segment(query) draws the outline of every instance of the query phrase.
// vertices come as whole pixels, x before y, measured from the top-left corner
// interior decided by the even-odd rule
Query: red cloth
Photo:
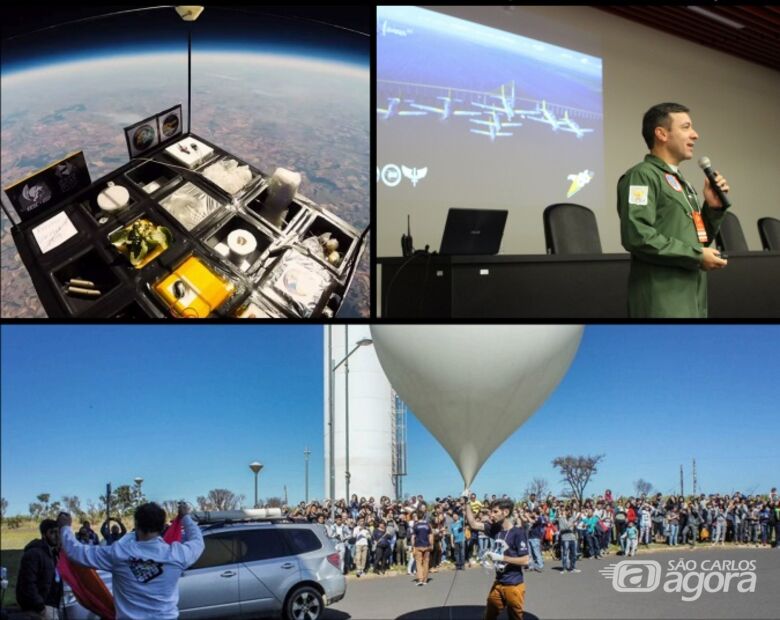
[[[70,561],[63,550],[60,553],[57,568],[62,579],[69,585],[78,601],[82,606],[106,620],[115,620],[116,614],[113,597],[105,584],[95,570]]]
[[[98,615],[104,620],[115,620],[116,614],[114,602],[112,594],[95,570],[70,561],[63,550],[60,554],[57,567],[62,578],[71,588],[75,597],[83,607]],[[182,528],[181,517],[177,516],[171,523],[162,539],[168,544],[182,541]]]
[[[172,544],[174,542],[181,542],[182,538],[182,521],[181,517],[177,515],[177,517],[173,520],[163,536],[164,541],[169,544]]]

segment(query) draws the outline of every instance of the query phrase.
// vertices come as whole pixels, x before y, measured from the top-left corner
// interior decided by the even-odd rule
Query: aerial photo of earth
[[[367,59],[362,65],[321,58],[276,53],[200,50],[194,46],[192,64],[192,131],[248,161],[268,175],[280,166],[302,173],[301,193],[361,230],[369,225],[369,173],[370,79]],[[127,162],[128,157],[123,128],[178,104],[183,104],[186,125],[187,85],[187,49],[182,53],[145,53],[108,57],[86,58],[35,67],[2,76],[0,128],[2,132],[2,183],[3,187],[73,151],[83,149],[93,181]],[[42,318],[46,316],[12,240],[8,218],[2,214],[2,316],[6,318]],[[365,252],[339,317],[368,317],[370,305],[369,252]]]

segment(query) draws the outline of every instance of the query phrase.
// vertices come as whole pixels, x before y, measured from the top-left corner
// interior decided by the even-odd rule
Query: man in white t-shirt
[[[203,536],[199,528],[189,515],[189,508],[183,503],[178,506],[184,529],[183,540],[169,545],[161,537],[166,518],[165,511],[155,503],[147,503],[138,507],[135,512],[135,529],[110,546],[94,546],[81,544],[76,539],[71,528],[72,519],[68,513],[60,513],[58,520],[62,548],[70,560],[84,566],[111,572],[117,619],[144,619],[151,618],[165,620],[178,618],[178,581],[182,573],[198,559],[204,550]]]

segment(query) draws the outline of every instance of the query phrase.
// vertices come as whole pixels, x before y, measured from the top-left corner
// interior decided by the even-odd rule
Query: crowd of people
[[[543,572],[546,559],[561,560],[560,574],[578,572],[577,561],[583,558],[597,559],[612,553],[634,556],[639,547],[651,545],[743,544],[780,548],[780,499],[775,488],[765,497],[736,494],[687,497],[654,495],[614,499],[610,490],[598,497],[581,501],[531,495],[518,503],[505,496],[479,499],[474,492],[427,501],[422,494],[401,500],[350,497],[350,501],[303,503],[284,512],[289,520],[321,524],[338,549],[344,574],[354,571],[360,577],[370,571],[381,575],[395,566],[414,576],[418,587],[427,584],[430,573],[449,563],[458,571],[478,561],[497,573],[488,597],[486,617],[493,619],[507,606],[517,618],[522,612],[525,590],[523,571]],[[177,547],[161,537],[168,531],[165,510],[153,503],[140,505],[134,515],[134,530],[128,535],[122,522],[104,522],[100,529],[103,541],[85,520],[74,537],[70,515],[62,512],[57,521],[46,519],[40,525],[41,538],[28,544],[22,556],[16,588],[19,606],[39,619],[55,620],[63,586],[56,570],[60,545],[78,565],[109,570],[114,574],[114,594],[117,612],[133,618],[154,608],[159,617],[178,617],[176,584],[180,575],[204,550],[203,538],[186,505],[180,503],[178,517],[184,527],[184,544]],[[156,581],[152,592],[139,591],[136,580],[141,542],[151,564],[168,566],[167,578]]]
[[[511,517],[515,525],[524,529],[528,540],[530,556],[528,570],[543,571],[546,560],[560,560],[563,572],[578,572],[576,561],[585,558],[600,558],[609,554],[632,556],[641,548],[652,544],[693,546],[703,544],[717,545],[736,544],[777,547],[780,536],[780,500],[774,487],[767,496],[704,494],[693,497],[650,495],[614,499],[610,490],[599,496],[579,502],[550,495],[543,499],[533,494],[514,505]],[[484,532],[468,526],[460,498],[451,496],[427,501],[421,494],[402,500],[353,496],[348,501],[302,503],[288,512],[291,519],[322,524],[339,549],[345,574],[353,572],[359,577],[369,572],[381,574],[392,568],[405,570],[410,575],[415,573],[415,548],[430,546],[430,568],[434,572],[447,563],[457,568],[481,562],[488,550],[488,538]],[[472,492],[467,500],[477,522],[488,523],[490,503],[507,497],[484,496],[481,500]],[[420,531],[421,522],[430,530],[430,545],[425,530]]]

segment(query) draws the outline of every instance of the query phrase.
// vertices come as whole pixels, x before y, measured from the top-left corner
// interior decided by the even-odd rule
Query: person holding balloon
[[[516,527],[511,518],[514,507],[512,500],[504,498],[490,502],[490,524],[476,520],[468,500],[469,494],[468,490],[463,493],[463,505],[469,527],[474,531],[484,531],[492,541],[492,550],[486,553],[485,557],[493,561],[496,573],[495,579],[487,598],[484,620],[495,620],[503,609],[507,609],[510,620],[522,620],[525,590],[523,568],[529,565],[529,546],[525,531],[522,527]]]

